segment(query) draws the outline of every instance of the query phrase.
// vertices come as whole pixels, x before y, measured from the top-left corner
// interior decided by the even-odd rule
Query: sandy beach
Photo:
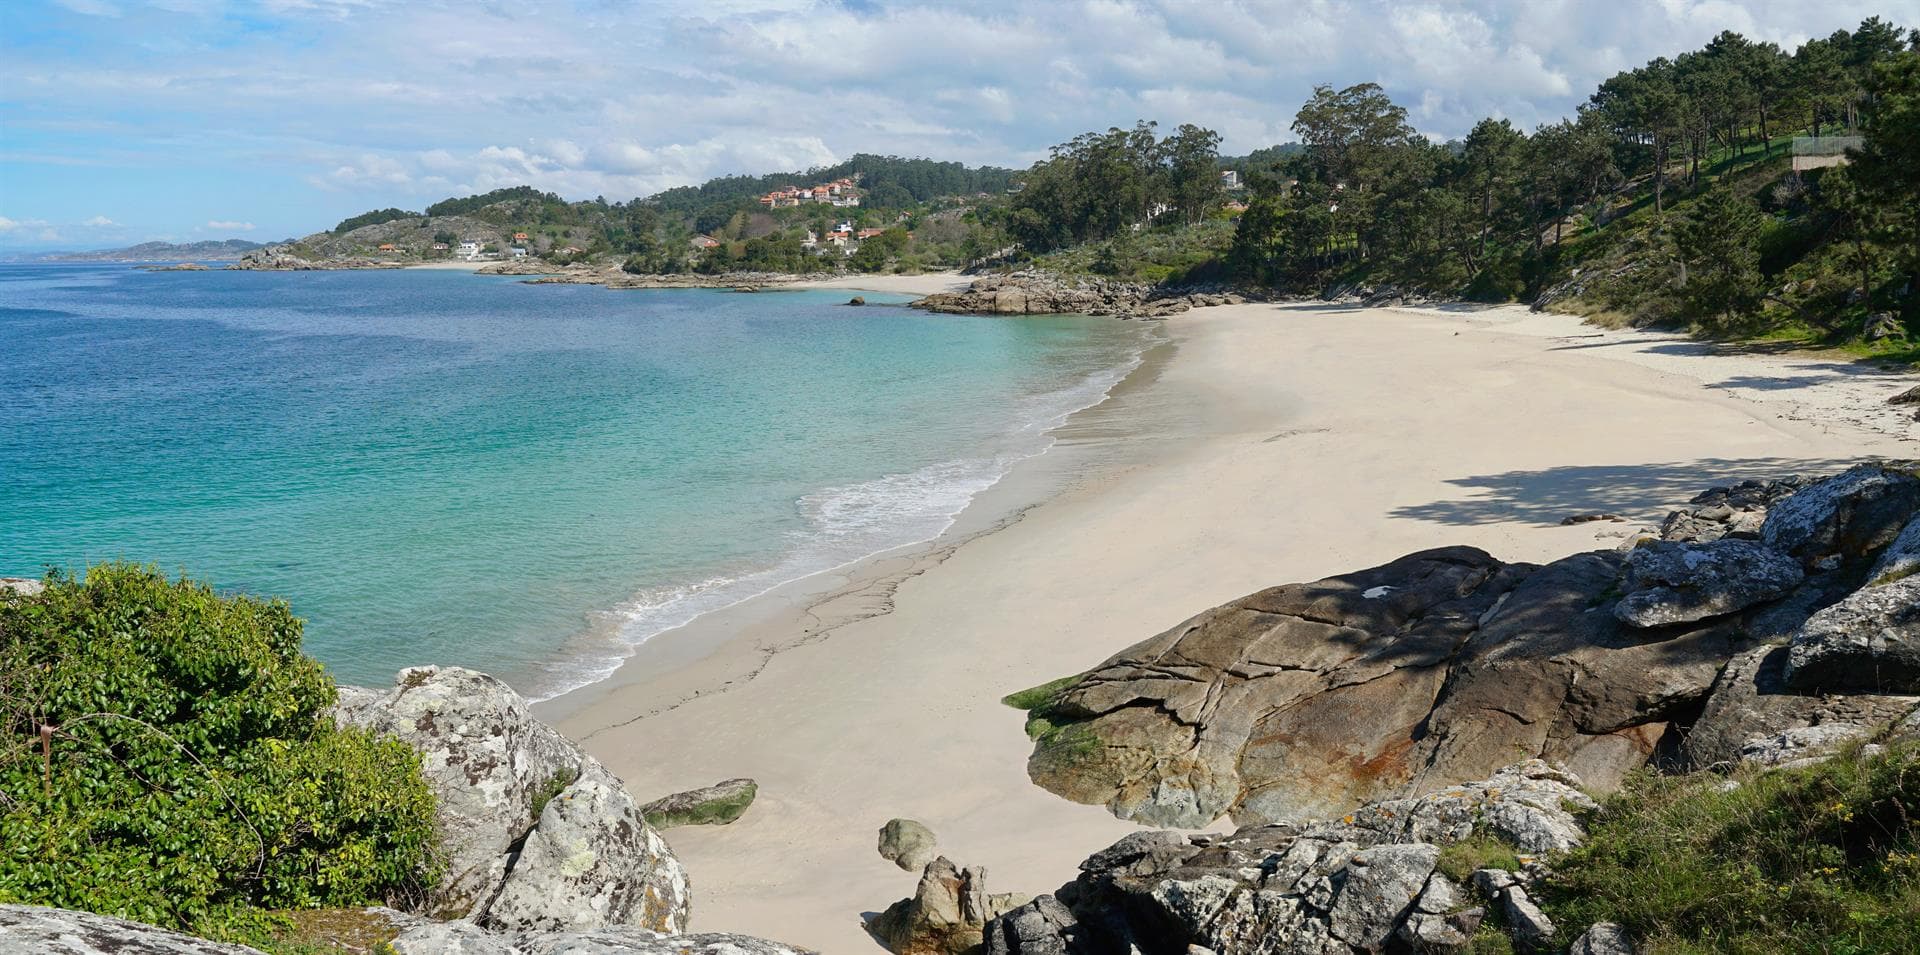
[[[1001,695],[1078,671],[1205,608],[1265,586],[1352,570],[1424,548],[1465,542],[1509,559],[1542,560],[1618,544],[1634,523],[1559,524],[1568,515],[1604,512],[1647,523],[1710,484],[1837,468],[1863,456],[1920,457],[1920,429],[1883,402],[1916,379],[1796,354],[1721,354],[1676,336],[1602,330],[1518,309],[1378,310],[1321,305],[1245,305],[1195,310],[1162,323],[1163,341],[1110,399],[1066,424],[1054,451],[1026,463],[978,501],[944,539],[794,585],[649,641],[614,679],[541,706],[644,799],[741,775],[758,779],[760,799],[731,827],[673,829],[666,836],[693,877],[695,928],[752,933],[837,953],[878,951],[859,918],[911,893],[917,879],[875,854],[875,830],[895,815],[927,822],[952,860],[988,868],[990,891],[1048,892],[1071,878],[1080,859],[1134,829],[1098,808],[1071,804],[1027,782],[1022,715],[998,703]],[[925,292],[955,277],[840,279],[823,287]]]

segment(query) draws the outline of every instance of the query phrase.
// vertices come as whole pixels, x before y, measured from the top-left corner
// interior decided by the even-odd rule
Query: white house
[[[511,257],[518,258],[525,257],[528,253],[527,248],[515,246],[510,248]]]
[[[463,241],[458,247],[458,254],[462,257],[469,260],[477,259],[481,254],[482,247],[480,243],[472,241]]]

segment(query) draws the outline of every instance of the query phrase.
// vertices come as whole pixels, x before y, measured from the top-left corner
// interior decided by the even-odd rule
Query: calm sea
[[[118,265],[0,266],[0,575],[30,576],[114,558],[153,563],[229,590],[284,597],[307,622],[307,648],[346,682],[384,683],[399,666],[428,661],[494,671],[531,695],[548,696],[605,676],[638,640],[783,582],[942,532],[962,507],[1022,458],[1045,450],[1051,426],[1098,399],[1137,361],[1146,339],[1136,324],[1075,317],[1018,320],[926,315],[898,307],[905,298],[866,294],[878,307],[846,308],[847,292],[612,291],[586,286],[536,286],[455,272],[149,273]]]

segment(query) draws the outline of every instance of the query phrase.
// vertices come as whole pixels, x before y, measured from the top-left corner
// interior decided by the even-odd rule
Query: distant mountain
[[[147,242],[119,249],[55,252],[34,256],[33,261],[54,262],[106,261],[113,262],[212,261],[236,260],[249,251],[260,248],[264,244],[238,239],[200,241],[189,243]]]

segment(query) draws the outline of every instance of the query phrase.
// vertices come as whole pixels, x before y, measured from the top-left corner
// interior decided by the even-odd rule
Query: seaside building
[[[460,243],[457,251],[460,256],[469,260],[477,259],[482,253],[482,247],[481,243],[474,241],[464,241]]]
[[[1222,170],[1219,175],[1221,187],[1227,190],[1236,190],[1240,189],[1242,185],[1239,173],[1235,170]]]
[[[509,249],[510,253],[513,258],[521,258],[527,256],[528,250],[524,247],[516,246]]]
[[[722,244],[717,240],[705,235],[699,235],[690,240],[691,246],[697,250],[705,250],[714,248]]]

